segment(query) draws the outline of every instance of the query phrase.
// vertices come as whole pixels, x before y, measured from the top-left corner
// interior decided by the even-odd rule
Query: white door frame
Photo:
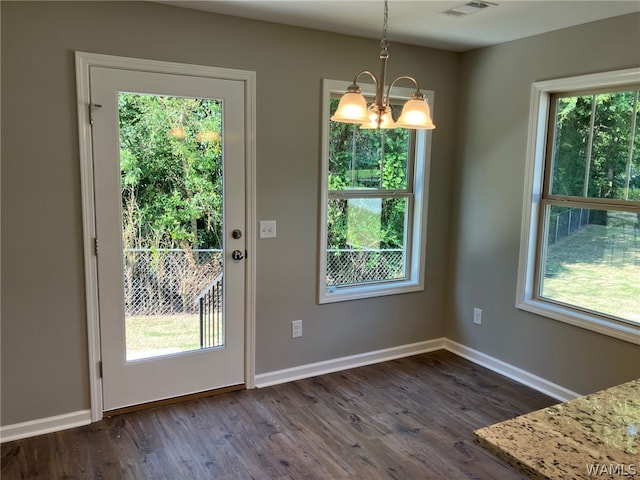
[[[93,167],[93,149],[91,137],[91,103],[89,70],[91,66],[225,79],[243,81],[245,86],[245,145],[246,249],[249,253],[245,262],[246,274],[245,299],[245,388],[255,388],[255,273],[256,207],[255,186],[256,148],[255,141],[256,119],[256,72],[187,64],[139,59],[82,52],[75,52],[76,66],[77,100],[83,227],[84,272],[85,284],[91,409],[91,421],[97,421],[103,418],[102,382],[100,369],[101,361],[96,248],[95,241],[96,236]]]

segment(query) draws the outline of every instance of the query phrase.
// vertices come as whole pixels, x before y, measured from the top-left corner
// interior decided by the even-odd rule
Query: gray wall
[[[362,68],[378,69],[379,42],[145,3],[53,2],[2,2],[2,266],[1,424],[6,425],[90,408],[83,267],[80,182],[75,91],[74,50],[257,71],[257,218],[278,220],[278,239],[257,241],[257,312],[256,369],[258,373],[440,337],[444,332],[446,274],[447,270],[450,185],[453,171],[459,54],[392,44],[389,75],[414,74],[426,88],[436,90],[434,115],[438,128],[433,136],[426,288],[424,292],[320,306],[316,304],[321,95],[321,78],[349,80]],[[304,319],[304,337],[294,340],[290,339],[290,321]],[[286,122],[286,117],[297,112],[299,120]]]
[[[640,346],[632,344],[518,310],[514,307],[518,264],[525,160],[531,83],[535,81],[640,66],[640,15],[628,15],[466,53],[462,56],[459,119],[460,124],[459,149],[454,196],[456,222],[452,242],[452,276],[446,337],[481,351],[580,393],[585,393],[640,377]],[[483,308],[483,324],[480,328],[472,323],[473,306]]]

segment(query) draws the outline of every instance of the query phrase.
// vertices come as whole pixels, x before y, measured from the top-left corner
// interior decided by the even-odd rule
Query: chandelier
[[[341,98],[337,109],[331,120],[336,122],[360,124],[362,128],[399,128],[431,130],[435,128],[428,105],[416,79],[410,76],[403,75],[396,78],[390,83],[385,96],[384,91],[386,79],[386,68],[389,55],[388,51],[389,43],[387,36],[388,12],[388,0],[384,0],[384,11],[383,36],[381,42],[382,49],[380,53],[381,65],[381,75],[379,79],[371,72],[367,70],[359,72],[345,94]],[[404,105],[401,114],[397,120],[393,119],[390,103],[390,90],[399,81],[404,79],[412,81],[415,86],[416,90]],[[361,75],[368,75],[373,81],[375,88],[375,97],[372,104],[367,107],[367,102],[357,81]]]

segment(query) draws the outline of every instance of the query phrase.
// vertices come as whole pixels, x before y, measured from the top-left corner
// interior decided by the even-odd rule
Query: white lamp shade
[[[347,92],[341,98],[337,110],[331,118],[332,121],[347,123],[365,123],[369,122],[369,114],[366,103],[365,97],[360,93],[355,93]]]
[[[410,99],[405,103],[401,114],[396,123],[397,128],[422,129],[430,130],[436,128],[432,120],[429,105],[423,99]]]
[[[391,129],[396,128],[396,124],[394,120],[390,109],[388,109],[382,114],[380,125],[378,125],[377,121],[378,115],[374,112],[370,112],[368,121],[360,126],[361,129]]]

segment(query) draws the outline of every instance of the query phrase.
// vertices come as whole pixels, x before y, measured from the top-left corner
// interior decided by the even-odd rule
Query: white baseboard
[[[255,386],[259,388],[288,382],[348,369],[442,349],[445,349],[457,355],[558,400],[564,402],[577,398],[581,395],[498,359],[453,341],[446,338],[438,338],[432,340],[381,350],[324,361],[256,375],[255,380]]]
[[[438,338],[431,340],[318,362],[255,375],[255,387],[261,388],[348,369],[444,349],[468,360],[563,402],[579,397],[581,395],[505,362],[446,338]],[[91,410],[82,410],[76,412],[0,427],[0,443],[53,432],[84,425],[91,424]]]
[[[434,351],[444,348],[444,337],[431,340],[354,355],[299,366],[255,375],[255,387],[260,388],[344,370],[419,354]]]
[[[4,426],[0,426],[0,443],[21,439],[54,432],[66,429],[91,424],[91,410],[82,410],[80,411],[25,422]]]
[[[558,400],[564,402],[580,397],[581,395],[526,371],[483,353],[448,339],[444,339],[444,344],[443,348],[457,355],[509,378]]]

